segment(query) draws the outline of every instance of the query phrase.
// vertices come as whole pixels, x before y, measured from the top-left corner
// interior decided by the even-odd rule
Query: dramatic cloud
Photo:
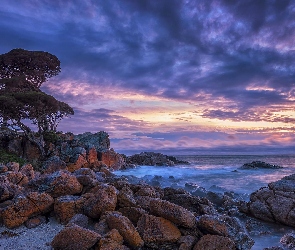
[[[62,73],[42,86],[43,90],[59,99],[68,103],[75,108],[76,115],[60,123],[60,129],[78,132],[105,130],[113,136],[115,145],[120,148],[164,149],[171,148],[218,147],[235,145],[290,146],[294,141],[295,101],[295,2],[287,0],[163,0],[156,1],[144,0],[139,1],[127,0],[98,1],[90,0],[57,1],[43,0],[1,0],[0,25],[1,32],[0,53],[5,53],[14,48],[22,48],[30,50],[44,50],[56,55],[60,59],[62,66]],[[289,139],[280,144],[278,138],[272,140],[270,136],[281,132]],[[239,136],[242,130],[252,138],[248,142]],[[146,134],[162,134],[158,137],[141,137]],[[260,132],[266,130],[270,132],[261,137]],[[224,134],[221,139],[219,132]]]

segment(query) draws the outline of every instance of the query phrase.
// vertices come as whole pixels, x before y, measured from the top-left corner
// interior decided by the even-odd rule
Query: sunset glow
[[[3,0],[1,4],[0,18],[1,38],[0,54],[5,53],[14,48],[48,51],[60,58],[62,71],[57,77],[52,78],[41,87],[43,91],[72,106],[76,115],[62,121],[58,129],[67,132],[82,133],[88,131],[95,132],[103,130],[110,134],[111,146],[120,152],[151,150],[186,152],[211,149],[220,152],[238,151],[244,153],[270,152],[285,153],[295,152],[295,50],[294,39],[295,35],[294,16],[295,3],[287,1],[224,1],[203,0],[177,1],[172,0],[162,1],[47,1]]]

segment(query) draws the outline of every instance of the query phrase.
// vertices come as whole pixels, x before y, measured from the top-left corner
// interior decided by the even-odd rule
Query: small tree
[[[48,78],[60,72],[59,60],[54,56],[46,52],[33,52],[20,49],[15,49],[6,54],[0,56],[0,106],[0,124],[15,131],[19,129],[23,131],[25,136],[32,142],[36,144],[40,150],[41,154],[45,156],[43,134],[50,131],[55,132],[58,124],[64,117],[75,114],[73,110],[67,103],[58,101],[54,97],[43,92],[40,89],[41,84]],[[38,129],[38,134],[33,132],[27,121],[31,121],[31,125],[36,125]]]

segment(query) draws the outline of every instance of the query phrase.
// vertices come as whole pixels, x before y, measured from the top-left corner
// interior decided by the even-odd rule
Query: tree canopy
[[[21,49],[15,49],[5,54],[0,55],[0,125],[15,130],[22,130],[27,138],[38,145],[41,151],[43,150],[42,134],[46,132],[55,131],[59,122],[65,117],[74,114],[74,111],[67,103],[59,101],[52,96],[45,93],[40,90],[40,85],[50,77],[57,75],[60,71],[60,63],[57,57],[47,52],[33,51],[29,51]],[[31,125],[37,126],[38,132],[38,138],[31,128]],[[28,126],[28,121],[32,122]]]
[[[42,84],[49,78],[58,75],[60,72],[60,63],[59,59],[55,56],[47,52],[39,51],[30,51],[18,48],[12,50],[7,53],[0,55],[0,78],[4,78],[23,77],[33,85],[40,88]]]

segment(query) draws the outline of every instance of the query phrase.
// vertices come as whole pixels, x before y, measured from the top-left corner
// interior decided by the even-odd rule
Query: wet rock
[[[295,233],[290,233],[285,235],[281,238],[280,243],[289,250],[291,250],[295,249]]]
[[[51,245],[54,249],[73,250],[86,250],[91,248],[92,247],[100,240],[101,236],[97,233],[93,231],[80,227],[76,225],[72,225],[68,227],[66,227],[56,235],[51,243]]]
[[[129,250],[129,248],[128,247],[123,245],[124,240],[123,239],[123,238],[118,231],[119,230],[113,229],[101,239],[98,245],[95,249],[96,250]]]
[[[262,161],[254,161],[250,163],[246,163],[241,167],[237,169],[241,169],[244,170],[255,169],[280,169],[284,167],[282,167],[277,165],[273,165]]]
[[[51,196],[45,193],[40,194],[36,192],[32,192],[27,195],[20,195],[16,197],[12,204],[4,208],[1,213],[2,218],[5,226],[9,228],[13,228],[19,226],[29,219],[29,218],[40,214],[44,214],[50,211],[53,207],[54,200]]]
[[[110,185],[99,185],[95,187],[90,191],[90,193],[85,194],[86,200],[84,204],[83,210],[86,215],[92,218],[99,218],[102,214],[103,213],[107,211],[114,211],[116,207],[117,201],[117,189],[114,187]]]
[[[142,247],[144,243],[138,232],[129,219],[118,212],[108,212],[107,215],[106,220],[109,228],[112,229],[117,229],[120,234],[123,238],[126,243],[132,248],[138,248]]]
[[[157,216],[162,217],[176,224],[177,225],[183,226],[188,228],[192,228],[196,226],[196,219],[194,215],[191,212],[184,208],[171,202],[158,199],[152,199],[150,203],[150,210],[152,214]]]
[[[51,157],[45,161],[42,167],[42,169],[43,173],[48,174],[50,174],[60,170],[67,170],[67,167],[65,162],[61,160],[58,156],[53,156]]]
[[[249,203],[241,203],[239,207],[240,211],[251,215],[262,220],[266,221],[279,223],[291,226],[295,226],[295,187],[295,174],[287,176],[275,182],[269,183],[268,186],[260,189],[251,194]]]
[[[203,236],[197,243],[194,247],[193,250],[235,250],[235,244],[232,240],[227,237],[225,237],[217,235],[208,235],[210,234]]]
[[[171,222],[161,217],[157,217],[152,215],[147,215],[147,214],[142,216],[139,220],[137,225],[138,229],[138,231],[140,234],[146,245],[150,247],[156,247],[162,244],[176,243],[180,238],[181,237],[181,233],[177,227]]]
[[[247,235],[245,230],[238,219],[234,217],[219,215],[211,216],[213,215],[203,215],[198,219],[197,224],[198,226],[204,234],[210,234],[223,236],[228,237],[235,242],[236,248],[246,250],[251,248],[255,242]]]
[[[55,201],[54,206],[54,210],[57,220],[62,224],[66,224],[70,221],[73,216],[77,214],[82,213],[85,200],[85,198],[79,196],[75,196],[69,195],[68,196],[64,196],[58,197]]]
[[[44,191],[54,197],[57,197],[67,195],[71,195],[81,193],[83,186],[78,182],[77,178],[68,171],[64,170],[61,170],[47,176],[43,179],[42,178],[43,182],[39,187],[39,191]]]

